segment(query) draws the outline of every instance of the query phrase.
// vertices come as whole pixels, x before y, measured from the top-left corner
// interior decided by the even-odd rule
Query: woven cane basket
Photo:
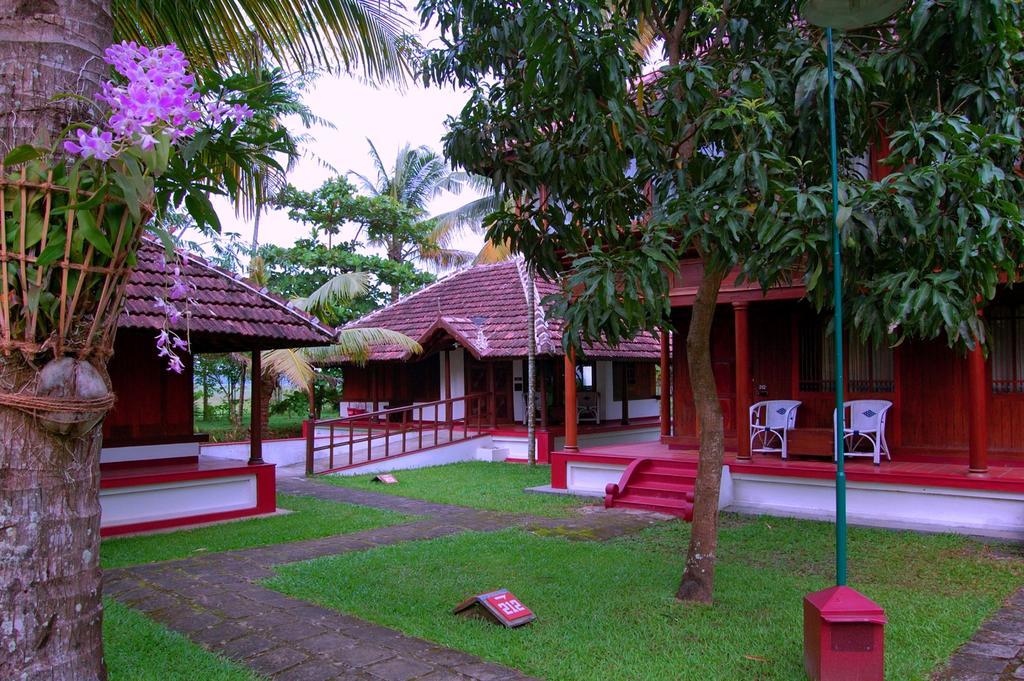
[[[66,357],[104,362],[111,353],[118,320],[143,225],[152,212],[148,206],[137,212],[129,210],[123,199],[106,191],[98,193],[86,185],[71,195],[69,188],[54,183],[54,171],[26,165],[15,169],[0,167],[0,351],[5,357],[19,351],[29,362]]]

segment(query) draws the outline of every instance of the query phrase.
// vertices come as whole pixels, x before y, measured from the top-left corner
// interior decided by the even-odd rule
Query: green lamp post
[[[839,206],[838,187],[838,151],[835,102],[835,76],[833,56],[833,29],[847,30],[879,23],[900,9],[907,0],[806,0],[802,6],[802,15],[811,24],[825,28],[826,33],[829,92],[829,114],[832,196],[832,242],[834,297],[835,376],[836,530],[836,586],[807,595],[804,600],[804,656],[805,670],[811,679],[881,681],[884,677],[884,647],[883,628],[886,621],[884,610],[877,604],[847,586],[847,528],[844,432],[844,384],[841,246],[838,221]]]

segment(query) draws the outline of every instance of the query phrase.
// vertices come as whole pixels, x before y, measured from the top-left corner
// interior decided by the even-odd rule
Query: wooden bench
[[[829,428],[796,428],[787,433],[787,448],[789,456],[815,456],[832,458],[834,453],[833,429]]]

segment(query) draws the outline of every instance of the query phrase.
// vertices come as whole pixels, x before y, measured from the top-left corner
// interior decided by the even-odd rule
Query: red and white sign
[[[507,627],[511,628],[520,626],[534,620],[537,616],[516,597],[506,589],[496,591],[475,596],[465,601],[455,608],[455,613],[462,613],[471,614],[472,609],[480,607],[495,620]]]
[[[508,622],[515,622],[524,618],[533,618],[533,613],[512,594],[505,589],[485,598],[485,601],[491,610]]]
[[[386,484],[396,484],[398,481],[393,475],[389,474],[382,474],[374,477],[374,481],[380,482]]]

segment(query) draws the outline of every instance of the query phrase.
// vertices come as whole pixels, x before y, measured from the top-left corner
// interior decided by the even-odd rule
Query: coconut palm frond
[[[474,259],[474,264],[481,264],[502,262],[513,257],[513,252],[507,241],[500,244],[488,241]]]
[[[310,384],[313,380],[315,374],[313,369],[305,355],[308,349],[280,349],[262,352],[262,368],[264,373],[279,378],[283,378],[293,385],[300,387],[307,391]]]
[[[313,365],[335,364],[343,362],[366,363],[374,346],[395,346],[414,354],[422,353],[422,348],[416,341],[402,333],[388,329],[372,327],[369,328],[340,329],[334,345],[329,346],[304,349],[302,352],[306,360]]]
[[[444,248],[434,246],[429,248],[425,247],[420,247],[419,257],[439,271],[446,271],[456,269],[468,264],[474,261],[475,255],[470,252],[456,249]]]
[[[359,71],[372,80],[404,82],[411,71],[400,42],[409,25],[399,3],[383,3],[376,0],[112,0],[116,41],[128,40],[150,45],[176,43],[196,68],[229,72],[240,64],[253,64],[267,54],[277,63],[299,72],[326,69],[343,72]]]
[[[438,215],[433,218],[437,224],[431,235],[431,239],[440,247],[450,247],[455,240],[464,234],[467,230],[479,233],[486,230],[484,223],[485,218],[501,208],[501,202],[497,195],[491,194],[470,202],[453,210]]]
[[[370,274],[365,272],[347,272],[336,275],[317,289],[308,298],[300,298],[293,300],[294,305],[305,311],[320,317],[324,311],[342,302],[358,297],[366,292],[370,283]]]

